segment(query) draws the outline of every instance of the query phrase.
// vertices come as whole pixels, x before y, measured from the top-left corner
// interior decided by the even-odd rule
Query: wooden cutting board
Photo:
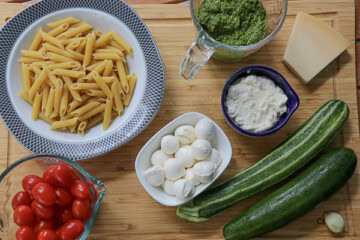
[[[88,172],[105,183],[107,187],[107,193],[102,204],[93,229],[89,239],[127,239],[221,239],[223,226],[250,206],[267,195],[270,191],[262,193],[232,208],[228,211],[204,223],[192,223],[178,218],[175,213],[176,208],[165,207],[154,201],[145,191],[137,179],[134,169],[134,162],[137,154],[143,145],[160,129],[170,121],[187,112],[196,111],[205,114],[215,120],[223,129],[231,141],[233,149],[233,157],[229,166],[218,181],[222,181],[245,169],[257,161],[293,132],[319,107],[329,100],[335,98],[342,99],[349,105],[351,112],[350,118],[345,128],[334,141],[332,146],[345,146],[355,149],[360,158],[359,124],[356,91],[354,29],[355,29],[354,0],[320,0],[318,1],[290,1],[287,19],[282,29],[273,40],[264,48],[240,63],[226,64],[211,60],[201,71],[194,82],[189,83],[180,78],[178,73],[179,65],[188,47],[195,38],[195,33],[190,16],[188,5],[133,5],[135,9],[150,29],[160,50],[166,73],[166,89],[164,99],[157,116],[143,132],[129,143],[103,156],[80,163]],[[274,135],[262,138],[249,138],[238,134],[227,125],[222,113],[220,103],[221,92],[226,79],[236,70],[249,64],[263,64],[271,67],[283,74],[300,96],[301,104],[298,110],[285,127]],[[280,62],[298,10],[310,13],[331,25],[343,34],[351,43],[349,49],[333,62],[306,87]],[[297,221],[281,229],[262,237],[269,239],[328,239],[332,237],[324,225],[317,222],[322,216],[325,210],[336,210],[344,216],[346,223],[346,231],[344,239],[360,239],[360,202],[359,167],[355,175],[345,187],[328,201]],[[16,160],[29,154],[6,130],[3,124],[0,124],[0,166],[1,170]],[[12,16],[26,6],[19,4],[0,4],[0,24],[8,17]]]

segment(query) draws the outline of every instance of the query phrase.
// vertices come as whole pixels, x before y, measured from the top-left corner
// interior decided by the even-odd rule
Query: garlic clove
[[[324,219],[326,224],[330,231],[337,234],[342,233],[344,230],[344,221],[341,215],[335,212],[326,212],[324,215]]]

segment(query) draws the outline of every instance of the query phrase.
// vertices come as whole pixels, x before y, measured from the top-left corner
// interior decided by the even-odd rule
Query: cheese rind
[[[318,19],[310,15],[303,12],[299,12],[296,18],[292,33],[289,40],[283,59],[284,64],[288,67],[306,84],[312,79],[332,61],[348,48],[350,44],[342,35],[329,25]]]

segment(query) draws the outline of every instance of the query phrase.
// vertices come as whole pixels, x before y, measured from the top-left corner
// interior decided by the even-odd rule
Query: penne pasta
[[[95,37],[96,38],[94,33],[93,32],[89,38],[88,38],[86,43],[84,59],[83,64],[85,66],[89,65],[91,61],[91,55],[93,51],[95,41]]]
[[[100,38],[103,34],[101,31],[97,30],[93,30],[92,33],[94,33],[97,38]]]
[[[71,94],[74,99],[75,100],[81,102],[82,102],[82,99],[79,93],[78,92],[78,91],[72,89],[71,86],[73,83],[69,77],[65,76],[63,76],[63,80],[64,80],[66,85],[67,85],[69,90]]]
[[[90,72],[85,78],[86,79],[89,81],[89,80],[93,80],[94,78],[93,79],[94,72],[97,72],[98,74],[102,73],[105,68],[106,64],[107,64],[108,60],[104,60],[104,61],[99,64],[99,65],[95,67],[95,69]]]
[[[65,49],[64,48],[63,44],[59,41],[59,39],[53,37],[46,33],[42,31],[40,31],[41,36],[43,41],[44,41],[48,42],[57,47],[61,49]]]
[[[42,96],[41,107],[41,111],[44,115],[45,114],[47,102],[48,100],[50,88],[49,85],[46,84],[42,86]]]
[[[81,21],[77,19],[72,17],[66,17],[68,18],[64,18],[57,21],[46,24],[50,27],[55,28],[65,23],[72,24],[78,23]]]
[[[106,99],[102,97],[93,97],[89,98],[86,102],[86,103],[93,102],[105,103],[106,101]]]
[[[113,73],[114,81],[114,82],[118,82],[118,87],[121,100],[124,101],[125,99],[125,93],[122,88],[118,79],[115,74],[116,73]]]
[[[69,113],[71,112],[78,107],[83,105],[83,104],[91,97],[85,94],[84,93],[81,97],[81,100],[83,101],[77,101],[75,100],[71,102],[68,106],[67,111]]]
[[[106,95],[108,98],[112,98],[113,96],[113,95],[110,89],[107,85],[103,80],[101,76],[96,72],[94,72],[93,75],[94,78],[96,83],[99,85],[102,90]]]
[[[118,69],[118,74],[120,81],[121,86],[123,90],[124,90],[126,94],[127,93],[129,92],[129,87],[125,71],[124,66],[122,62],[122,61],[117,60],[119,61],[116,61],[117,71]]]
[[[80,63],[73,61],[69,61],[71,62],[65,62],[57,63],[49,65],[48,66],[47,68],[50,70],[61,69],[68,69],[73,68],[80,67]]]
[[[96,83],[74,83],[71,87],[72,89],[77,90],[81,90],[96,89],[100,89],[100,86]]]
[[[56,69],[52,71],[53,74],[63,76],[75,78],[80,78],[85,76],[85,73],[80,71],[69,70],[63,69]]]
[[[40,112],[38,116],[38,118],[39,118],[44,121],[48,123],[49,124],[51,124],[56,121],[56,120],[48,118],[49,117],[46,117],[44,113]]]
[[[26,50],[21,50],[21,54],[25,57],[34,58],[44,59],[48,59],[47,55],[44,53],[38,51]]]
[[[50,44],[48,43],[44,43],[43,46],[48,52],[47,54],[47,58],[51,59],[49,57],[49,52],[55,53],[62,56],[66,57],[70,57],[70,54],[66,51]]]
[[[35,66],[41,68],[43,68],[43,65],[47,66],[53,64],[57,63],[54,61],[38,61],[40,62],[35,62],[31,63],[30,68],[31,68]]]
[[[94,49],[96,49],[102,46],[106,45],[106,43],[110,41],[112,38],[112,33],[110,32],[108,33],[103,35],[98,39],[96,40],[94,45]]]
[[[62,80],[58,78],[57,81],[57,83],[55,87],[55,92],[54,107],[54,111],[57,116],[59,116],[60,112],[60,108],[61,100],[63,92],[63,84]]]
[[[86,90],[85,93],[86,94],[90,96],[101,97],[107,97],[107,95],[101,90],[96,90],[92,89],[90,90]]]
[[[27,92],[20,92],[17,94],[27,102],[32,105],[33,103],[33,102],[30,98]]]
[[[63,128],[75,125],[77,123],[78,119],[77,117],[74,118],[66,120],[53,122],[51,126],[51,130],[62,128]]]
[[[114,31],[111,31],[112,35],[112,37],[115,41],[116,42],[122,47],[124,48],[126,52],[132,56],[133,56],[133,50],[131,46],[119,35]]]
[[[110,84],[112,84],[114,80],[114,77],[112,76],[108,76],[110,77],[102,77],[102,79],[105,83]]]
[[[76,40],[72,42],[65,47],[67,49],[74,50],[75,49],[80,45],[81,41],[80,40]]]
[[[65,45],[69,45],[71,43],[75,41],[80,41],[80,42],[86,39],[84,38],[86,37],[80,37],[78,38],[73,38],[63,39],[59,39],[60,42],[65,46]]]
[[[67,50],[69,53],[71,58],[75,59],[76,60],[83,61],[84,59],[84,55],[78,52],[74,51],[70,49],[67,49]]]
[[[70,38],[73,37],[78,34],[88,30],[93,28],[92,27],[92,26],[86,23],[77,27],[68,29],[67,31],[59,35],[58,36],[59,40],[60,39]]]
[[[96,49],[96,51],[94,52],[99,53],[114,53],[122,57],[124,57],[124,55],[122,51],[116,48],[110,46],[106,46],[105,49]]]
[[[119,83],[116,81],[112,84],[111,88],[112,92],[113,92],[114,104],[116,111],[119,116],[123,114],[123,109],[124,111],[123,105],[121,101],[121,100],[118,87]]]
[[[42,29],[40,28],[37,32],[35,36],[35,37],[30,45],[29,50],[34,51],[36,51],[38,49],[41,42],[42,41],[41,34]]]
[[[67,111],[69,96],[69,90],[66,84],[64,84],[63,88],[63,92],[60,104],[60,116],[62,117],[66,115]]]
[[[136,85],[137,79],[136,75],[131,75],[129,83],[129,91],[126,95],[124,102],[125,106],[128,106],[130,103],[133,93],[134,90]]]
[[[113,40],[109,42],[109,45],[122,51],[125,51],[125,49],[115,41]]]
[[[74,111],[71,112],[71,115],[74,116],[78,117],[83,115],[88,112],[100,105],[100,103],[98,102],[91,102],[87,104]]]
[[[42,92],[40,91],[38,91],[35,96],[32,108],[31,116],[32,120],[36,120],[37,119],[41,109]]]
[[[47,72],[45,68],[44,68],[39,76],[36,78],[34,83],[29,90],[29,95],[30,99],[33,99],[36,93],[40,88],[41,86],[45,81],[47,77]]]
[[[103,120],[103,116],[100,114],[98,114],[96,115],[91,118],[90,119],[88,122],[86,127],[85,130],[90,128],[94,126],[98,123],[102,121]]]
[[[31,85],[30,76],[30,72],[29,68],[26,64],[22,63],[22,73],[23,87],[26,92],[30,90]]]
[[[93,59],[100,60],[118,60],[122,58],[118,55],[119,54],[112,53],[93,53],[92,55]]]
[[[105,109],[105,104],[100,104],[100,105],[88,112],[80,117],[79,116],[79,121],[82,121],[88,119],[93,116],[94,116],[99,113],[104,111]]]
[[[86,46],[86,40],[82,40],[79,45],[75,50],[77,52],[82,53],[84,49]]]
[[[37,58],[23,57],[22,57],[17,61],[20,63],[24,63],[26,64],[36,62],[40,60]]]
[[[49,35],[53,37],[55,37],[61,33],[67,30],[69,27],[70,26],[69,23],[64,23],[60,25],[48,32]]]
[[[51,82],[53,86],[56,86],[57,82],[57,78],[56,77],[53,73],[53,72],[47,69],[47,71],[48,77]]]
[[[98,65],[102,63],[102,61],[97,61],[99,62],[96,62],[86,68],[86,70],[91,71],[93,71]]]
[[[112,111],[113,99],[112,97],[108,98],[107,99],[104,112],[103,127],[104,130],[107,130],[109,128],[110,124]]]
[[[49,95],[48,98],[46,107],[45,112],[45,116],[49,118],[53,111],[55,96],[55,88],[53,85],[50,89]]]
[[[48,52],[47,54],[49,58],[50,59],[55,61],[56,62],[64,62],[75,61],[72,58],[57,54],[56,53]]]

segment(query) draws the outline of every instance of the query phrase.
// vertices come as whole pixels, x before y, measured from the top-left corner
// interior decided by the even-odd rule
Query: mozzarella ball
[[[175,138],[176,136],[180,144],[184,145],[188,145],[195,141],[196,137],[195,135],[195,131],[194,127],[187,125],[186,125],[178,127],[175,131]]]
[[[164,153],[160,150],[158,150],[154,152],[151,157],[151,162],[153,166],[157,165],[164,166],[164,162],[168,159],[172,157]]]
[[[209,119],[205,118],[204,118],[200,120],[199,120],[195,127],[195,133],[196,137],[200,139],[211,140],[213,137],[215,133],[215,127],[213,123]]]
[[[166,135],[168,136],[164,136],[161,140],[161,151],[167,154],[174,154],[179,148],[179,142],[175,136],[171,135]]]
[[[178,179],[174,184],[173,189],[175,194],[177,198],[183,200],[187,198],[190,198],[195,192],[195,188],[193,184],[189,181],[184,179]]]
[[[208,161],[213,162],[216,166],[217,167],[221,164],[222,160],[222,157],[220,153],[214,148],[212,148],[212,150],[207,159]]]
[[[167,160],[166,160],[164,164],[165,174],[166,178],[170,180],[176,180],[184,176],[185,174],[185,168],[181,160],[175,159],[176,158],[171,158]]]
[[[191,151],[191,147],[189,146],[182,146],[175,154],[175,158],[181,160],[183,163],[184,167],[188,168],[189,167],[193,166],[195,160],[192,156]]]
[[[174,189],[173,191],[173,186],[175,182],[170,180],[165,180],[164,184],[162,186],[164,190],[164,192],[168,194],[168,195],[175,196]]]
[[[201,139],[197,139],[191,146],[191,153],[194,159],[199,160],[203,160],[206,158],[207,158],[210,153],[212,148],[211,143],[207,140]]]
[[[146,170],[143,175],[144,175],[144,177],[152,186],[156,186],[157,187],[162,185],[164,181],[165,177],[165,173],[163,167],[158,165],[156,165]]]
[[[212,162],[206,161],[202,161],[197,163],[196,163],[193,168],[193,171],[195,175],[199,177],[199,178],[202,183],[206,183],[210,182],[214,175],[216,169],[216,165]]]
[[[189,181],[193,183],[194,186],[197,186],[201,184],[201,179],[196,175],[194,173],[192,168],[190,168],[186,170],[186,173],[184,179]]]

